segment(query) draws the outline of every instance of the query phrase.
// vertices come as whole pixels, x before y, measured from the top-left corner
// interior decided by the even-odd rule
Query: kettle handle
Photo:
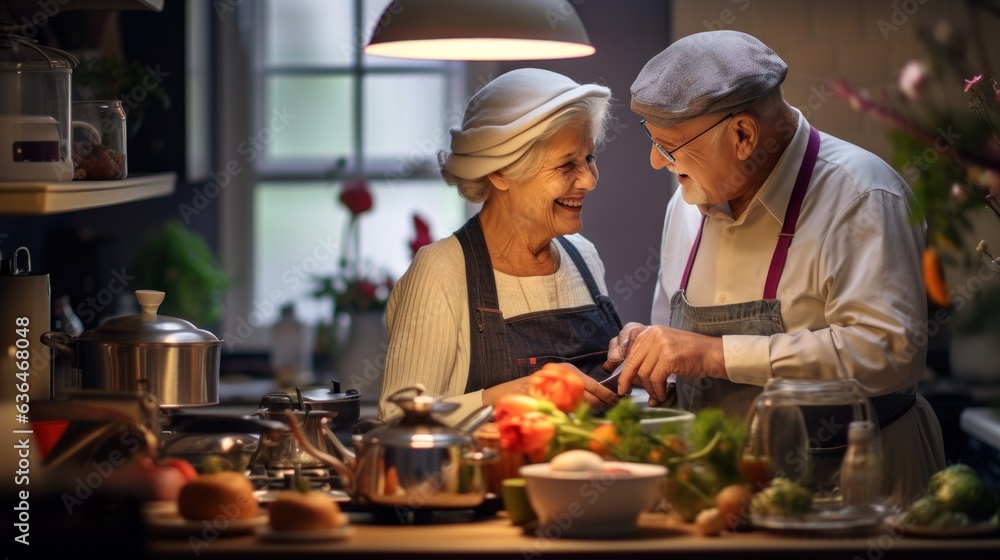
[[[56,331],[42,333],[39,338],[43,344],[60,352],[73,357],[75,354],[71,345],[73,343],[74,337],[68,333]]]

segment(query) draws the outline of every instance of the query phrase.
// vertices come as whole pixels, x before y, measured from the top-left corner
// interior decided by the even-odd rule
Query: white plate
[[[338,528],[323,530],[293,531],[275,531],[269,526],[263,526],[256,528],[257,535],[263,540],[273,542],[303,542],[336,541],[346,539],[353,535],[354,531],[353,527],[348,524]]]
[[[950,538],[958,538],[985,535],[997,532],[1000,527],[1000,521],[995,517],[990,520],[979,522],[965,526],[946,527],[942,528],[912,524],[904,521],[904,514],[897,514],[886,518],[885,522],[887,526],[899,529],[907,535],[919,537]]]
[[[221,515],[217,518],[206,520],[188,520],[177,514],[166,514],[152,513],[145,516],[147,525],[153,533],[165,536],[202,536],[206,539],[213,539],[219,536],[228,536],[250,534],[257,528],[268,523],[269,519],[268,514],[263,514],[250,518],[228,519]]]
[[[266,490],[257,490],[254,493],[261,505],[267,505],[274,501],[284,490],[268,489]],[[330,496],[331,501],[342,503],[350,502],[350,498],[347,493],[341,490],[322,491]]]

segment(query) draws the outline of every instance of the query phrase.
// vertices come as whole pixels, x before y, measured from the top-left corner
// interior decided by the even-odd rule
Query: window
[[[293,303],[299,319],[311,324],[330,320],[330,303],[313,299],[314,277],[333,272],[338,265],[349,214],[336,200],[343,179],[367,178],[374,200],[373,209],[361,217],[361,253],[364,264],[397,280],[409,265],[414,213],[430,223],[432,237],[444,238],[463,224],[471,209],[437,174],[437,152],[448,145],[448,128],[460,120],[466,100],[464,64],[455,62],[406,60],[366,56],[361,51],[389,0],[257,0],[240,3],[236,21],[221,20],[222,78],[218,104],[226,122],[220,147],[236,160],[235,187],[226,189],[223,213],[223,259],[234,281],[227,298],[227,317],[223,327],[228,351],[258,350],[267,346],[267,327],[275,321],[282,304]]]

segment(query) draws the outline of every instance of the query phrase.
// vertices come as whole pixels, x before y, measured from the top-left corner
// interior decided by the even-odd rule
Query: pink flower
[[[966,85],[965,84],[964,92],[967,93],[979,83],[983,79],[983,74],[979,74],[975,76],[970,80],[964,80]]]
[[[371,209],[373,204],[373,200],[368,188],[367,181],[363,179],[348,180],[344,182],[339,199],[342,204],[349,210],[354,218]]]
[[[927,67],[923,62],[915,60],[911,60],[904,66],[899,75],[898,82],[899,88],[906,97],[912,100],[916,101],[920,99],[920,91],[929,78],[929,71]]]

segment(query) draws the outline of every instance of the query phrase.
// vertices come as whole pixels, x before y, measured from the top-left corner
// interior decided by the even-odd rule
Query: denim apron
[[[613,303],[608,296],[601,294],[593,277],[577,248],[565,238],[557,238],[582,276],[595,303],[578,307],[532,312],[505,319],[500,311],[493,269],[478,213],[455,233],[461,244],[465,258],[470,318],[471,346],[470,366],[466,393],[487,388],[531,374],[550,362],[569,362],[595,379],[604,379],[608,374],[604,369],[609,341],[619,333],[622,325]]]
[[[780,302],[776,297],[777,287],[794,233],[800,210],[817,158],[820,142],[819,132],[810,126],[809,142],[795,182],[766,278],[762,299],[743,303],[695,307],[686,300],[685,291],[700,242],[702,230],[707,217],[703,216],[701,226],[688,259],[679,290],[673,294],[670,304],[671,312],[670,327],[709,336],[738,335],[768,336],[785,332],[780,313]],[[720,408],[728,415],[743,419],[763,388],[755,385],[734,383],[725,379],[676,376],[677,405],[690,411],[712,406]],[[822,446],[811,450],[813,466],[820,474],[838,468],[846,443],[848,423],[853,416],[853,411],[830,407],[801,407],[810,440],[823,442]],[[883,429],[908,411],[915,402],[915,395],[908,391],[870,398]],[[834,437],[819,436],[825,425],[828,433],[831,425],[842,425],[845,429],[837,431]]]

